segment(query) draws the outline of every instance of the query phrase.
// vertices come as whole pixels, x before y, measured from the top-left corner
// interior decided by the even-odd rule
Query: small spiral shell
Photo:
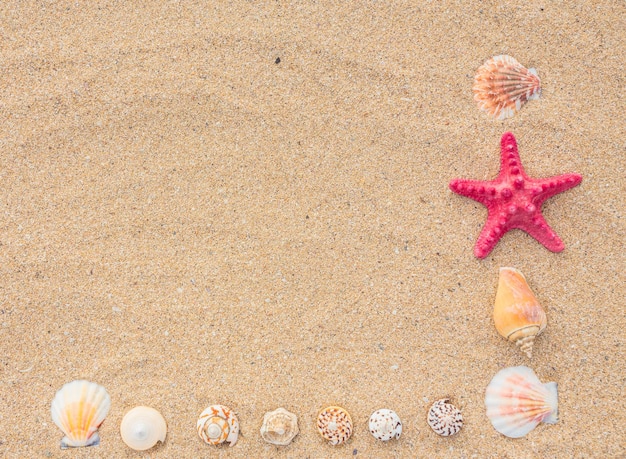
[[[399,439],[402,432],[402,423],[398,415],[394,411],[387,409],[378,409],[370,417],[368,426],[371,434],[377,439],[383,441],[388,441],[392,439]]]
[[[322,410],[319,414],[317,420],[317,427],[320,434],[332,445],[338,445],[344,443],[351,437],[353,429],[352,419],[346,410],[340,407],[335,406],[331,406]]]
[[[231,409],[223,405],[212,405],[207,408],[201,413],[197,422],[197,430],[200,437],[206,444],[217,445],[227,442],[233,447],[237,441],[239,430],[239,422],[237,417]]]
[[[293,439],[299,432],[296,415],[283,408],[279,408],[264,415],[263,423],[260,430],[261,436],[267,442],[279,446],[285,446],[290,444]]]
[[[122,421],[120,427],[120,431],[123,441],[131,448],[138,451],[143,451],[152,448],[159,441],[164,442],[167,434],[167,427],[166,422],[162,415],[156,409],[144,406],[138,406],[127,412]]]
[[[454,435],[460,431],[463,425],[463,417],[461,412],[457,407],[450,403],[449,399],[445,398],[437,401],[430,408],[427,419],[428,423],[435,433],[442,436],[450,436]]]

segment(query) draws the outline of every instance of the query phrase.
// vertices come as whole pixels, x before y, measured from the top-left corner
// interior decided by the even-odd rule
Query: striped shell
[[[332,445],[338,445],[344,443],[351,437],[353,428],[351,417],[346,410],[340,407],[331,406],[322,410],[319,414],[317,420],[317,427],[320,434]]]
[[[402,423],[398,415],[394,411],[387,409],[378,409],[370,417],[368,426],[371,434],[377,439],[383,441],[388,441],[394,438],[399,439],[402,432]]]
[[[271,444],[282,446],[288,445],[299,432],[296,415],[283,408],[279,408],[264,415],[263,423],[260,430],[260,434],[265,441]]]
[[[499,55],[490,59],[477,70],[473,85],[474,99],[478,104],[479,108],[498,120],[502,120],[513,116],[529,100],[538,99],[541,91],[540,80],[535,69],[527,69],[512,57],[507,55]]]
[[[144,406],[137,406],[126,413],[122,420],[120,427],[120,431],[122,439],[127,446],[134,450],[143,451],[151,448],[159,442],[164,442],[167,434],[167,427],[166,422],[160,412],[153,408]]]
[[[227,442],[233,447],[237,441],[239,430],[239,422],[237,417],[231,409],[223,405],[212,405],[207,408],[201,413],[197,422],[197,428],[198,434],[204,442],[213,445],[218,445]]]
[[[544,310],[529,287],[523,274],[518,269],[503,267],[500,271],[493,315],[495,326],[501,336],[516,344],[527,356],[531,358],[535,338],[544,330],[547,324],[547,318]]]
[[[65,436],[61,441],[61,448],[93,446],[98,445],[100,440],[97,431],[109,412],[111,404],[111,399],[105,388],[95,383],[84,380],[76,380],[64,385],[56,394],[51,405],[51,415],[54,422],[63,432]]]
[[[435,433],[442,436],[450,436],[454,435],[460,431],[463,425],[463,417],[461,412],[457,407],[450,403],[449,399],[445,398],[437,401],[430,408],[427,419],[428,423]]]
[[[541,422],[555,424],[558,420],[558,403],[557,384],[553,382],[542,384],[531,369],[525,366],[505,368],[498,372],[491,381],[486,390],[485,403],[487,411],[486,413],[494,428],[503,435],[513,438],[523,437],[535,428]]]

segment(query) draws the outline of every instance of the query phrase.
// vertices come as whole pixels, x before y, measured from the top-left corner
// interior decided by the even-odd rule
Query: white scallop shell
[[[111,399],[105,388],[95,383],[84,380],[76,380],[66,384],[58,390],[51,404],[51,415],[54,422],[63,432],[65,436],[61,441],[61,448],[92,446],[98,445],[100,440],[97,431],[109,412],[111,404]]]
[[[296,415],[283,408],[279,408],[264,415],[263,423],[260,430],[262,438],[268,443],[280,446],[287,446],[299,432]]]
[[[239,422],[237,417],[231,409],[223,405],[212,405],[207,408],[201,413],[197,422],[197,430],[200,438],[207,443],[213,445],[218,445],[227,442],[233,447],[237,441],[239,430]]]
[[[324,409],[319,413],[317,421],[317,427],[320,434],[324,438],[332,445],[338,445],[344,443],[351,437],[353,428],[351,417],[345,409],[335,406],[331,406]]]
[[[457,407],[450,403],[449,399],[445,398],[437,401],[432,405],[428,413],[428,423],[435,433],[442,436],[451,436],[459,432],[463,425],[463,419],[461,411]]]
[[[387,409],[380,409],[371,414],[369,421],[369,432],[377,439],[383,441],[388,441],[394,438],[397,439],[401,436],[402,430],[402,423],[398,415],[394,411]]]
[[[120,427],[120,431],[123,441],[131,448],[138,451],[143,451],[152,448],[159,441],[164,442],[167,434],[167,427],[166,422],[160,412],[153,408],[144,406],[137,406],[129,411],[122,420]]]
[[[488,417],[496,430],[507,437],[516,438],[523,437],[535,428],[541,422],[555,424],[558,420],[558,403],[557,384],[553,382],[543,384],[531,369],[525,366],[519,366],[506,368],[498,372],[491,381],[486,390],[485,402]]]

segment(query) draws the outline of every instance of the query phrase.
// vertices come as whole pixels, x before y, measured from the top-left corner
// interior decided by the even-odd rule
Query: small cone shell
[[[515,268],[503,267],[500,271],[499,282],[496,295],[494,311],[494,320],[495,326],[500,335],[517,344],[526,355],[531,358],[535,337],[543,331],[547,324],[546,314],[529,287],[523,274]]]
[[[478,104],[479,108],[498,120],[502,120],[513,116],[529,100],[539,98],[541,89],[539,77],[534,69],[527,69],[514,58],[507,55],[499,55],[490,59],[477,70],[473,86],[474,98]]]

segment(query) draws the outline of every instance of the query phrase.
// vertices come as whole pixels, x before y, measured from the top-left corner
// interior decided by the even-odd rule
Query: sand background
[[[560,2],[525,0],[502,2],[292,2],[127,2],[5,1],[0,6],[0,345],[0,455],[4,457],[101,458],[159,457],[288,458],[553,458],[624,457],[624,363],[625,119],[624,115],[625,3],[617,1]],[[560,420],[556,426],[541,425],[523,439],[511,440],[495,432],[484,414],[484,389],[498,369],[530,362],[494,331],[491,316],[500,265],[520,268],[548,312],[549,324],[530,364],[542,381],[559,382]],[[538,178],[573,171],[584,175],[582,185],[547,201],[543,215],[566,243],[566,251],[554,255],[520,230],[508,233],[485,260],[476,260],[471,251],[487,214],[483,206],[447,190],[451,178],[492,179],[498,172],[500,135],[514,131],[527,174]],[[509,53],[528,67],[536,67],[544,85],[542,99],[529,103],[515,118],[498,123],[477,110],[470,91],[475,70],[490,56]],[[50,419],[49,406],[57,388],[78,377],[104,384],[114,400],[97,448],[60,451],[61,433]],[[127,449],[117,432],[124,413],[139,403],[159,408],[169,423],[167,443],[143,455]],[[201,443],[194,430],[197,415],[210,403],[226,403],[240,415],[241,435],[236,447],[215,449]],[[317,411],[331,402],[347,408],[355,422],[355,435],[344,447],[328,447],[313,428]],[[302,433],[286,450],[264,444],[258,432],[264,412],[282,406],[298,414]],[[449,395],[464,412],[466,428],[453,439],[437,438],[424,421],[429,405]],[[395,409],[405,423],[401,440],[382,445],[367,433],[370,413],[381,406]]]

